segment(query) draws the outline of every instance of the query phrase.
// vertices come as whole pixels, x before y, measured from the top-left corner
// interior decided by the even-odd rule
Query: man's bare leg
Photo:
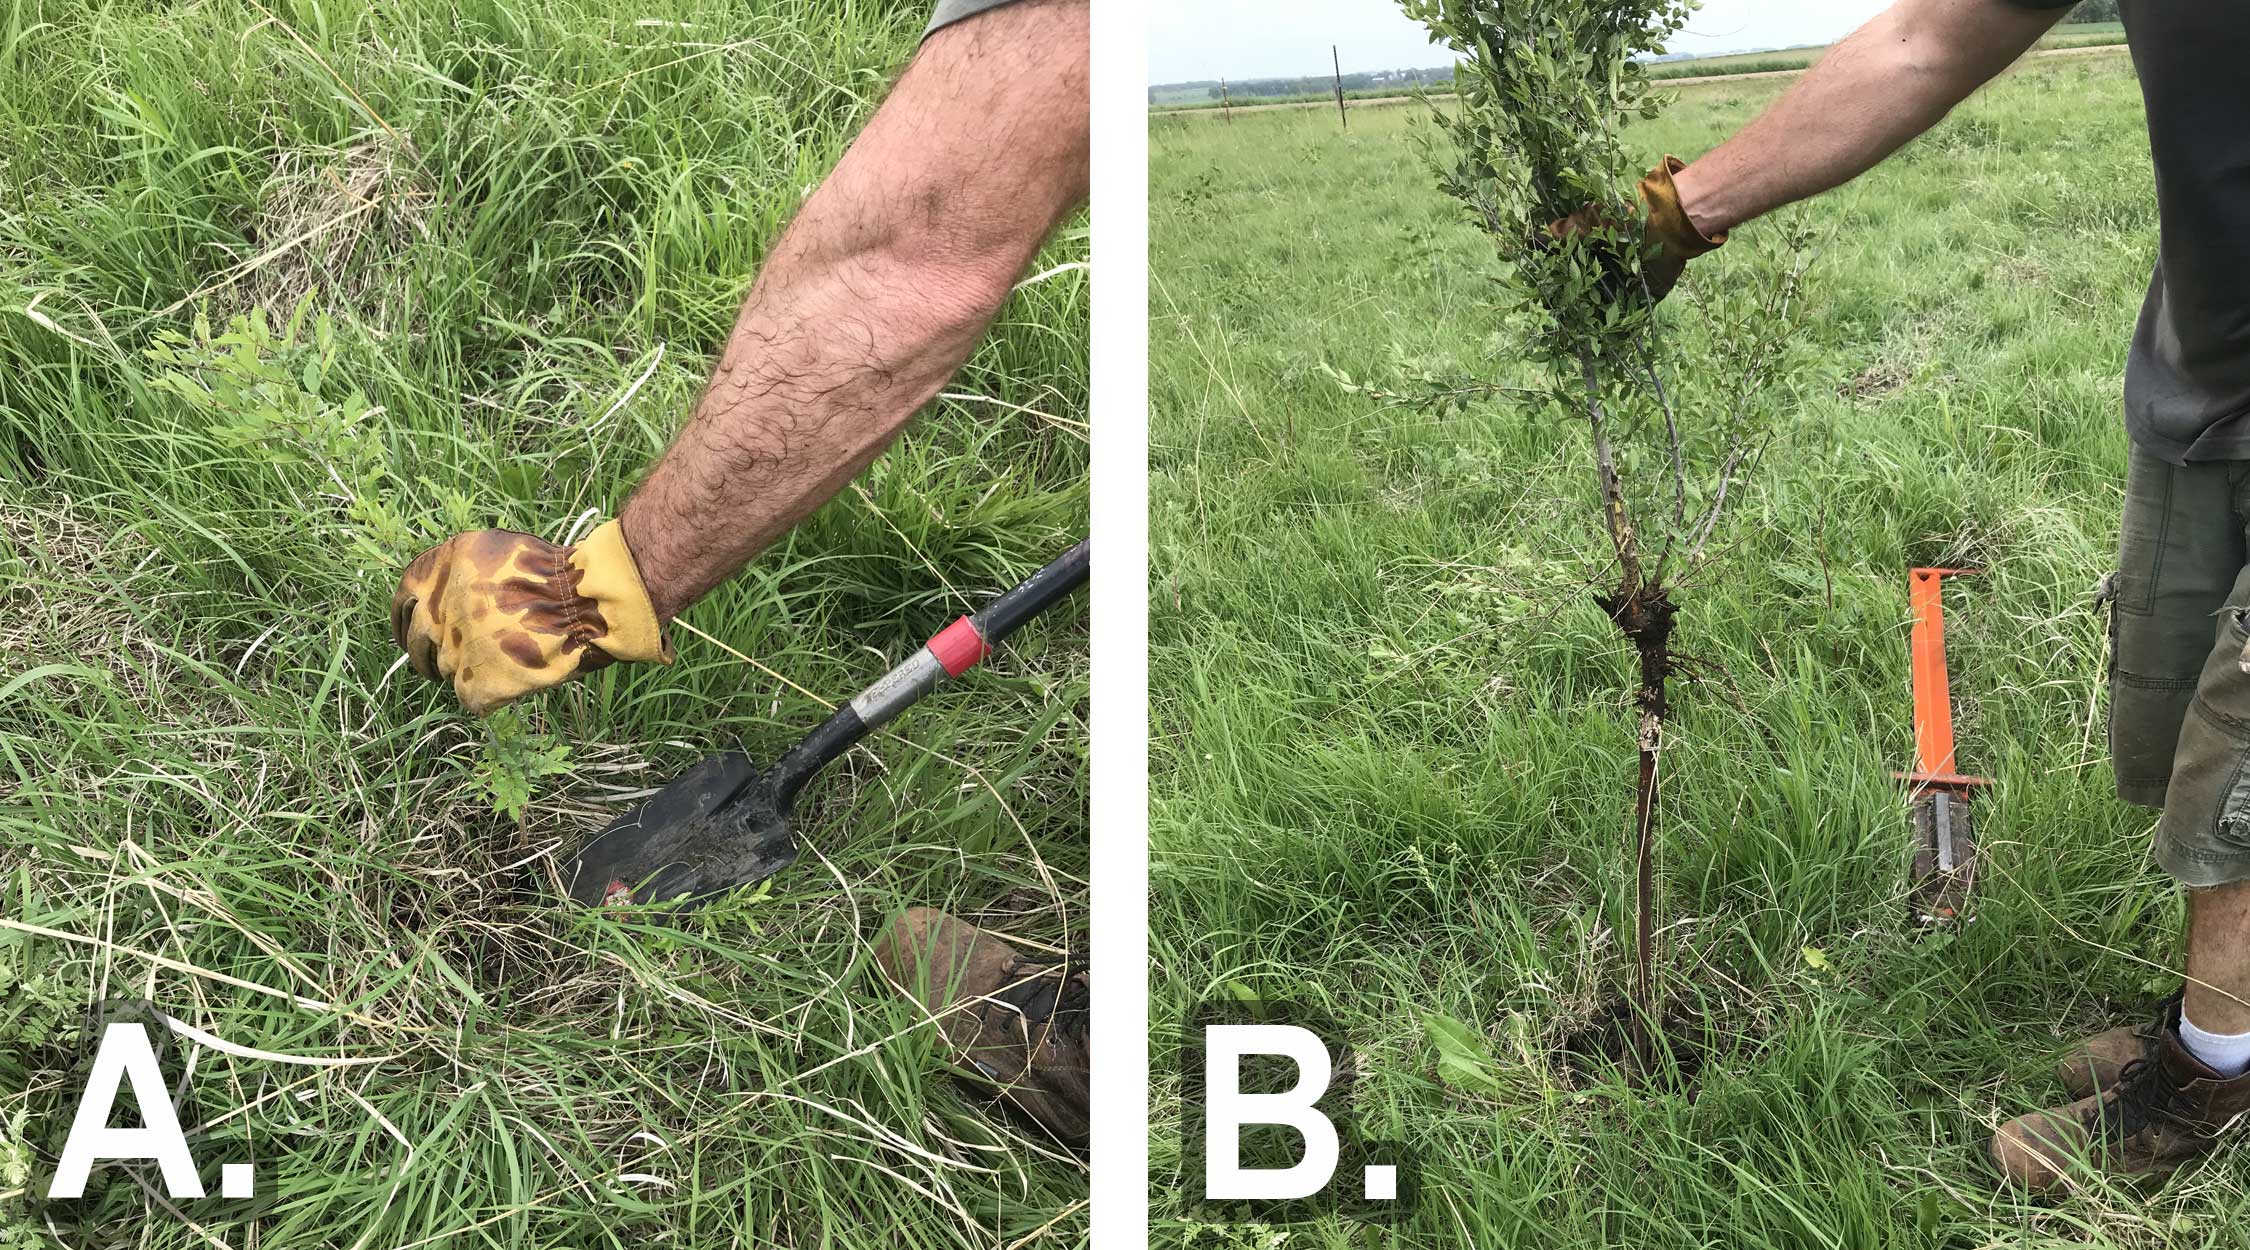
[[[1021,0],[933,33],[839,165],[802,208],[762,268],[703,397],[676,440],[631,497],[621,515],[624,533],[660,620],[668,620],[749,562],[863,471],[966,359],[1051,229],[1084,202],[1089,179],[1088,0]]]
[[[2217,1034],[2250,1034],[2250,882],[2240,882],[2212,888],[2189,891],[2189,924],[2187,982],[2184,1007],[2185,1018],[2204,1031]]]

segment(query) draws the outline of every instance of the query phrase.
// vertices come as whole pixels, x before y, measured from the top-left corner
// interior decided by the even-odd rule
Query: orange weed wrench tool
[[[1991,784],[1987,779],[1962,773],[1957,763],[1944,636],[1942,585],[1944,578],[1976,574],[1976,570],[1917,568],[1910,571],[1911,649],[1916,766],[1914,772],[1893,774],[1907,785],[1911,819],[1919,838],[1912,869],[1912,901],[1920,921],[1937,924],[1963,921],[1974,880],[1976,849],[1969,813],[1972,793]]]

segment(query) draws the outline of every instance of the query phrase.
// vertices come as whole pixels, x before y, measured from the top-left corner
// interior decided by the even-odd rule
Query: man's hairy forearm
[[[1713,236],[1772,210],[1848,182],[1942,119],[1957,102],[2009,65],[2058,20],[2063,10],[2029,10],[2002,0],[1901,0],[1835,47],[1754,122],[1674,176],[1684,210],[1702,233]]]
[[[660,618],[667,620],[764,550],[863,471],[966,359],[1049,231],[1084,200],[1087,177],[1087,0],[1028,0],[982,14],[934,34],[836,169],[806,203],[761,270],[702,399],[672,446],[629,500],[622,514],[625,534]]]

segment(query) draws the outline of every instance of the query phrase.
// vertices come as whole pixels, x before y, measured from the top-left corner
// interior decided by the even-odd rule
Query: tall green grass
[[[1666,332],[1696,336],[1699,300],[1770,267],[1793,223],[1810,228],[1817,248],[1795,360],[1773,383],[1790,412],[1721,541],[1723,573],[1684,588],[1677,734],[1667,750],[1659,956],[1670,998],[1706,1023],[1671,1034],[1708,1052],[1691,1087],[1644,1089],[1563,1062],[1562,1048],[1626,983],[1631,657],[1589,598],[1605,562],[1582,426],[1495,400],[1440,419],[1347,392],[1332,377],[1530,379],[1491,303],[1490,248],[1436,188],[1412,143],[1417,109],[1366,111],[1346,134],[1317,112],[1152,126],[1152,985],[1158,1074],[1153,1143],[1161,1217],[1185,1210],[1172,1032],[1193,1002],[1244,992],[1302,1000],[1348,1025],[1361,1066],[1354,1107],[1368,1136],[1408,1141],[1422,1160],[1422,1205],[1391,1246],[1736,1247],[2241,1245],[2250,1163],[2234,1155],[2142,1196],[2122,1187],[2033,1202],[1998,1194],[1981,1150],[1996,1123],[2061,1097],[2049,1066],[2068,1037],[2141,1014],[2176,978],[2178,902],[2148,854],[2149,815],[2113,800],[2102,727],[2103,625],[2088,596],[2112,562],[2125,452],[2119,398],[2125,349],[2154,254],[2155,211],[2136,85],[2123,58],[2034,62],[1856,184],[1736,234],[1665,305]],[[1906,569],[1925,562],[1985,568],[1948,590],[1953,682],[1965,765],[1998,781],[1978,810],[1987,866],[1974,924],[1952,935],[1916,932],[1904,897],[1911,838],[1892,772],[1911,756]],[[1631,132],[1649,158],[1699,153],[1756,113],[1777,83],[1694,86],[1665,118]],[[1466,1023],[1488,1081],[1443,1078],[1430,1017]],[[1359,1244],[1333,1224],[1296,1232],[1290,1246]]]
[[[762,256],[912,55],[924,3],[518,0],[368,6],[251,0],[159,5],[15,0],[0,13],[0,927],[0,1228],[33,1209],[6,1161],[57,1145],[71,1098],[31,1040],[101,997],[141,997],[233,1043],[380,1064],[326,1071],[202,1054],[195,1072],[204,1171],[255,1155],[266,1209],[249,1227],[219,1208],[185,1211],[229,1246],[993,1246],[1082,1240],[1085,1171],[938,1071],[933,1033],[871,973],[867,943],[899,908],[933,903],[1038,945],[1083,944],[1085,629],[1068,608],[836,766],[807,795],[804,861],[763,895],[708,910],[684,927],[574,909],[558,898],[555,867],[583,838],[699,756],[737,742],[767,759],[936,629],[1085,531],[1086,278],[1078,266],[1022,290],[944,399],[854,487],[688,616],[671,669],[615,668],[534,701],[503,744],[396,663],[385,612],[396,577],[323,452],[370,455],[410,547],[465,522],[564,535],[585,512],[612,512],[688,410]],[[250,439],[158,384],[157,335],[257,311],[282,340],[260,351],[287,402],[330,414],[355,392],[376,410],[327,440],[284,425]],[[516,819],[495,812],[483,772],[523,745],[568,754]],[[211,1244],[123,1181],[96,1215],[151,1247]],[[1085,258],[1083,227],[1057,239],[1039,269]],[[333,325],[329,360],[309,346],[317,316]]]

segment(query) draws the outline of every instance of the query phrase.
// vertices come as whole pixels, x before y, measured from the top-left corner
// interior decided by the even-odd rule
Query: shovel
[[[761,768],[740,750],[710,756],[606,827],[563,868],[571,898],[587,906],[670,904],[688,908],[770,877],[793,864],[799,853],[789,822],[798,795],[821,768],[947,680],[968,670],[1018,627],[1087,583],[1089,568],[1088,542],[1082,541],[977,612],[954,621],[912,656],[839,708],[770,767]]]

